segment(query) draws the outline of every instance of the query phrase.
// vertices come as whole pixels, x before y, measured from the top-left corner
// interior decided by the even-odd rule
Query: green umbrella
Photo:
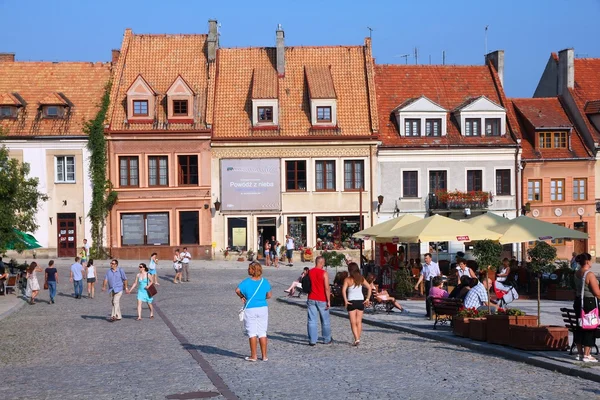
[[[34,249],[42,247],[37,241],[33,235],[14,229],[12,230],[17,234],[18,238],[21,242],[25,244],[25,248],[28,250]],[[7,246],[7,250],[15,250],[15,242],[10,242]]]

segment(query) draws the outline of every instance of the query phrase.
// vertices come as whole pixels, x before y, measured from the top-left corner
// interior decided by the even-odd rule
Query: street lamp
[[[378,203],[377,207],[377,211],[378,213],[380,212],[380,208],[383,203],[384,199],[384,197],[383,195],[379,195],[377,198]]]
[[[221,203],[218,198],[217,199],[214,203],[214,207],[216,211],[220,211]]]

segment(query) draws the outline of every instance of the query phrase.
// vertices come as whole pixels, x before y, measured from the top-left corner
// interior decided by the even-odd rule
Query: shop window
[[[288,234],[294,239],[295,249],[299,249],[307,245],[307,217],[287,217]]]
[[[199,211],[180,211],[179,214],[179,224],[180,240],[180,244],[184,245],[187,244],[194,245],[192,244],[199,245]]]
[[[342,217],[334,216],[327,216],[325,217],[316,217],[316,231],[317,243],[316,245],[318,250],[329,250],[356,249],[360,248],[360,241],[351,236],[360,230],[360,217],[356,216],[346,216]]]
[[[247,218],[239,217],[232,217],[227,219],[227,241],[229,249],[247,250]]]
[[[169,245],[169,213],[141,213],[139,214],[121,214],[121,242],[123,246],[148,245]]]

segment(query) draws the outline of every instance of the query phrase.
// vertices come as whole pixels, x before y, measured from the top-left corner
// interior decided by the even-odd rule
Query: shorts
[[[350,303],[347,307],[347,311],[353,311],[355,310],[364,311],[364,300],[350,300],[349,303]]]
[[[261,338],[267,336],[268,320],[268,309],[267,305],[262,307],[250,308],[246,308],[244,312],[244,327],[246,331],[249,338],[256,337]]]
[[[149,269],[148,272],[148,274],[153,275],[157,274],[156,273],[156,269]]]
[[[265,252],[264,250],[264,254],[265,258],[270,258],[270,253],[271,255],[270,251],[266,250]]]
[[[174,270],[176,271],[180,271],[182,268],[182,264],[178,263],[174,263],[173,266]]]
[[[293,250],[291,249],[287,249],[286,252],[286,256],[288,259],[292,259],[293,254]]]
[[[279,257],[278,256],[277,254],[276,251],[272,251],[270,252],[271,258]]]
[[[87,278],[87,283],[94,283],[96,282],[96,278],[94,277],[90,277],[92,278]]]

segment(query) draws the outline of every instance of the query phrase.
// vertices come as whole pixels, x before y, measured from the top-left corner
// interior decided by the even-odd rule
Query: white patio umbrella
[[[353,234],[353,237],[362,239],[367,240],[373,240],[379,235],[401,227],[417,221],[421,220],[421,218],[408,214],[406,214],[387,221],[382,222],[371,227],[360,231]]]

